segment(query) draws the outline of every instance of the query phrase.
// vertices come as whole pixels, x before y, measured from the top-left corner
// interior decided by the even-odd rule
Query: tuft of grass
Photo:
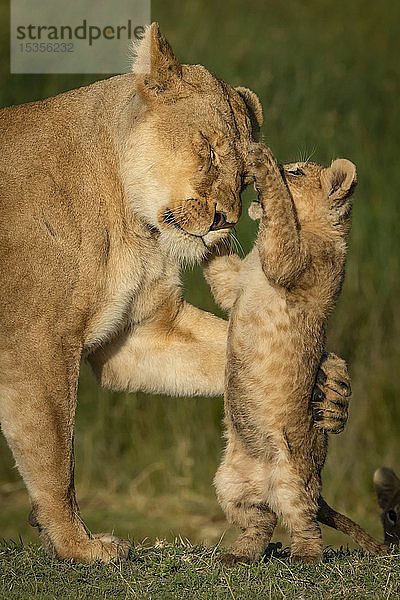
[[[240,564],[231,569],[224,568],[217,560],[222,550],[217,546],[210,548],[191,544],[188,540],[176,539],[172,544],[158,539],[154,546],[133,545],[130,559],[126,562],[106,565],[98,563],[87,565],[58,561],[50,558],[34,544],[26,546],[11,541],[0,543],[0,598],[6,600],[84,600],[104,598],[123,599],[170,600],[174,598],[193,600],[217,600],[264,599],[308,600],[337,599],[358,600],[367,599],[386,600],[398,598],[400,593],[400,555],[395,553],[385,557],[376,558],[343,548],[339,550],[327,549],[321,565],[291,564],[287,550],[271,545],[262,561],[252,565]]]

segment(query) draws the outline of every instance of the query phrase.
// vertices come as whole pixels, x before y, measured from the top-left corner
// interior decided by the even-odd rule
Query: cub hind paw
[[[248,165],[249,173],[256,179],[261,176],[276,172],[278,169],[276,160],[270,148],[261,143],[255,143],[251,145],[248,155]]]
[[[226,553],[221,556],[220,555],[219,561],[222,565],[229,568],[241,563],[250,564],[252,561],[249,557],[236,555],[232,553]]]
[[[291,558],[291,562],[296,563],[300,562],[310,564],[317,564],[321,562],[322,560],[322,554],[318,554],[314,555],[310,554],[306,554],[302,555],[298,554],[292,554],[290,558]]]

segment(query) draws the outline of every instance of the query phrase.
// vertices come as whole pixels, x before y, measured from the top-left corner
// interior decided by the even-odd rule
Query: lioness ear
[[[253,136],[252,136],[255,141],[258,141],[260,129],[263,123],[263,116],[262,107],[260,102],[256,94],[247,88],[241,87],[234,88],[241,97],[245,103],[248,110],[252,126],[253,132]]]
[[[167,40],[161,35],[158,23],[153,22],[150,27],[146,30],[145,35],[141,42],[136,48],[136,57],[132,66],[132,71],[136,73],[137,88],[140,94],[147,100],[163,100],[168,98],[170,92],[175,92],[180,83],[182,75],[182,69],[180,64],[174,55],[172,50]]]
[[[334,202],[348,198],[352,195],[357,183],[356,170],[355,165],[347,159],[337,159],[331,163],[330,167],[323,170],[321,176],[321,183],[323,188],[330,199]]]
[[[381,467],[374,472],[373,480],[377,496],[379,505],[382,509],[386,509],[391,501],[395,493],[400,491],[400,481],[392,469],[385,467]]]

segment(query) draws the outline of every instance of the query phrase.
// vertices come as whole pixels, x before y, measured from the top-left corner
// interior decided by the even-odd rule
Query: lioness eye
[[[210,159],[212,163],[214,163],[216,159],[216,155],[214,150],[210,145]]]
[[[393,524],[395,524],[397,520],[397,515],[396,511],[392,510],[389,510],[387,513],[388,520]]]

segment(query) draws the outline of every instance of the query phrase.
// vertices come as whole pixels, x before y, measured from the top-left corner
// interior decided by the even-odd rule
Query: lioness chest
[[[179,285],[179,275],[177,265],[166,255],[162,252],[155,241],[142,239],[133,244],[122,247],[110,254],[107,265],[101,276],[98,295],[93,304],[91,313],[85,333],[84,346],[86,351],[91,350],[114,336],[124,329],[128,322],[131,326],[140,323],[153,316],[162,305],[165,300]]]

